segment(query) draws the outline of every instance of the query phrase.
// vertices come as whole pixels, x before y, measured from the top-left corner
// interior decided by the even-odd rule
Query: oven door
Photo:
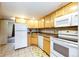
[[[53,45],[51,46],[53,46],[53,50],[52,53],[58,57],[77,57],[78,55],[77,51],[78,53],[78,46],[70,43],[62,40],[63,39],[57,39],[52,41]],[[73,52],[74,52],[74,53],[73,54]]]

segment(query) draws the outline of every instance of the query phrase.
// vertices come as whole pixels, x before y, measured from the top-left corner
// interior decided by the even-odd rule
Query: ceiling
[[[63,6],[67,4],[69,2],[0,2],[0,9],[1,13],[0,11],[0,16],[9,17],[7,18],[14,17],[22,17],[29,18],[29,19],[33,17],[38,18],[40,18],[50,13]]]

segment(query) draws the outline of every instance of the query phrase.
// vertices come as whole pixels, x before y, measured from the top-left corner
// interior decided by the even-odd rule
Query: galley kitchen
[[[0,2],[0,57],[79,57],[79,39],[79,28],[78,24],[79,20],[78,7],[78,2]]]

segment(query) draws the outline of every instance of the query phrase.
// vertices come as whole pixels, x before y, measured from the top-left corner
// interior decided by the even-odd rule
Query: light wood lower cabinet
[[[28,40],[29,44],[28,42],[29,47],[31,45],[38,45],[38,37],[36,33],[32,33],[34,34],[29,34]]]
[[[38,45],[37,41],[37,37],[33,37],[32,39],[31,37],[31,44],[34,45]]]
[[[43,49],[50,57],[50,38],[48,38],[44,37],[43,45]]]
[[[31,45],[30,34],[28,34],[28,46],[30,46]]]
[[[44,46],[41,46],[42,47],[41,49],[43,49],[50,56],[50,36],[47,37],[46,36],[43,36],[42,39],[43,41],[39,41],[39,40],[41,40],[41,38],[38,40],[38,34],[35,33],[31,34],[31,35],[29,34],[29,36],[28,36],[28,41],[29,43],[28,44],[30,47],[31,45],[36,45],[40,47],[39,44]],[[39,42],[38,41],[39,41]]]

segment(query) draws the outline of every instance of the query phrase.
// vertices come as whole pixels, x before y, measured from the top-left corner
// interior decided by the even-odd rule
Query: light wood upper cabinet
[[[59,9],[56,11],[56,17],[59,17],[64,15],[64,8],[63,7]]]
[[[28,20],[27,19],[26,24],[28,27],[29,28],[33,28],[34,26],[33,21],[32,20]]]
[[[48,28],[52,27],[51,16],[51,15],[47,16],[45,18],[45,28]]]
[[[39,21],[38,19],[38,27],[40,28],[44,28],[44,19],[40,19]]]
[[[38,28],[38,20],[27,20],[26,23],[26,25],[30,28]]]
[[[69,14],[77,11],[78,6],[78,2],[74,2],[70,3],[68,5],[64,6],[64,15],[67,14]]]
[[[77,2],[73,2],[71,3],[70,3],[63,7],[57,10],[56,11],[56,17],[58,17],[68,14],[72,13],[77,11],[78,5],[78,3]]]
[[[38,28],[38,20],[29,20],[31,19],[27,20],[21,19],[16,19],[16,22],[21,23],[22,23],[26,24],[28,28]]]
[[[34,24],[33,22],[34,25],[34,28],[38,28],[38,20],[34,20]]]
[[[55,14],[56,17],[55,18],[68,14],[76,12],[78,9],[78,2],[74,2],[70,3],[59,9],[52,13],[53,14]],[[53,16],[54,16],[55,15],[53,15]]]
[[[54,19],[56,18],[56,14],[55,11],[52,15],[51,13],[51,26],[54,27]]]
[[[17,23],[21,23],[25,24],[26,22],[26,20],[22,18],[18,18],[18,16],[15,21]]]

